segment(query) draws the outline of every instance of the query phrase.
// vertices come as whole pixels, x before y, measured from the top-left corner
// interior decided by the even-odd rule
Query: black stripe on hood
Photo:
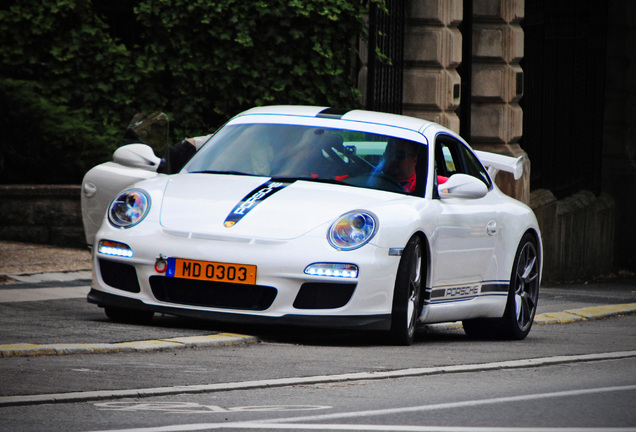
[[[265,183],[250,192],[236,205],[224,221],[224,226],[228,228],[232,227],[237,223],[254,208],[263,201],[277,192],[290,185],[294,181],[277,181],[270,179]]]

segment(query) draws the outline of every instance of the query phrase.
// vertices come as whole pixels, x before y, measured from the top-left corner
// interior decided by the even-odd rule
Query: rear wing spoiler
[[[521,178],[523,171],[523,155],[516,158],[512,157],[484,151],[475,151],[475,153],[482,163],[487,169],[490,176],[494,180],[498,172],[501,171],[507,172],[513,174],[515,180]]]

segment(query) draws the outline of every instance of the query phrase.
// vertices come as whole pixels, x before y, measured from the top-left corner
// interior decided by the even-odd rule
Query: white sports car
[[[429,121],[403,116],[357,110],[345,111],[322,107],[277,106],[256,108],[240,113],[210,137],[177,174],[157,173],[161,161],[144,143],[123,146],[114,153],[114,161],[99,165],[87,173],[83,181],[82,208],[87,240],[93,251],[93,279],[88,301],[104,308],[111,320],[150,320],[155,312],[232,322],[271,323],[384,331],[397,344],[412,344],[417,324],[461,321],[468,336],[523,340],[530,330],[537,307],[541,274],[542,244],[538,225],[531,208],[503,194],[493,182],[497,171],[511,172],[517,180],[522,172],[521,160],[471,149],[457,134]]]

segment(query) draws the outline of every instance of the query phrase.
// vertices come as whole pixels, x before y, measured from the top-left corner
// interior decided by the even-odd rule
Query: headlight
[[[374,235],[377,227],[375,219],[371,214],[358,211],[353,211],[343,215],[330,227],[328,236],[330,244],[335,248],[341,250],[352,250],[360,247],[367,243]]]
[[[150,208],[150,199],[146,193],[138,189],[132,189],[124,192],[115,199],[111,204],[108,211],[108,218],[111,224],[117,227],[124,228],[129,228],[141,222],[148,212]]]

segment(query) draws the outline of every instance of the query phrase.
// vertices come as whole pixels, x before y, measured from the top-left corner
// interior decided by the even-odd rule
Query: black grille
[[[330,309],[342,307],[347,304],[354,292],[356,285],[351,283],[346,284],[342,283],[304,283],[301,287],[293,305],[297,309]]]
[[[111,287],[126,291],[136,293],[140,293],[140,288],[136,272],[135,267],[129,264],[122,263],[103,259],[99,259],[100,272],[103,281]]]
[[[157,300],[185,305],[248,310],[264,310],[270,307],[277,294],[277,290],[273,287],[254,285],[233,284],[229,283],[204,281],[165,277],[161,276],[152,276],[149,281],[153,294]]]

